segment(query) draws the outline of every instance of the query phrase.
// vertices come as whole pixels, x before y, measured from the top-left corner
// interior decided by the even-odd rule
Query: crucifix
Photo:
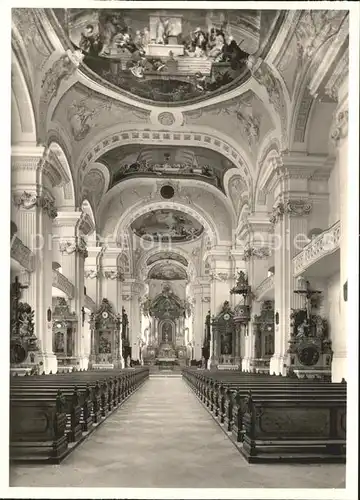
[[[13,326],[15,329],[15,335],[18,336],[19,334],[19,329],[20,325],[19,320],[19,315],[18,311],[19,307],[19,303],[23,289],[27,289],[29,285],[22,285],[19,281],[17,275],[14,281],[11,285],[11,296],[12,302],[11,306],[13,319]]]
[[[303,286],[299,289],[294,291],[294,293],[301,295],[305,297],[305,303],[307,318],[308,323],[310,324],[311,320],[311,315],[313,303],[312,302],[312,297],[315,295],[321,294],[323,292],[316,290],[311,290],[309,281],[305,281],[304,286]]]

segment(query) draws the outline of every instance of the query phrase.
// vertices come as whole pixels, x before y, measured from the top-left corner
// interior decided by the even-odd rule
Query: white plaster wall
[[[336,162],[331,172],[328,182],[329,200],[328,223],[328,227],[332,226],[336,222],[340,219],[340,198],[339,200],[340,193],[339,186],[340,180],[338,166],[338,162]]]
[[[327,280],[326,307],[326,317],[328,318],[330,331],[330,337],[333,343],[333,349],[335,352],[338,344],[339,344],[338,340],[341,333],[342,328],[341,324],[340,305],[340,295],[341,291],[340,282],[340,271],[338,271]]]

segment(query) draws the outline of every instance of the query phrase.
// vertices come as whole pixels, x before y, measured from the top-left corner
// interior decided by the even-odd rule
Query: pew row
[[[346,383],[333,383],[321,380],[308,380],[269,375],[234,372],[199,371],[191,368],[184,368],[182,372],[185,381],[242,453],[249,463],[258,462],[266,463],[279,461],[296,463],[345,462],[346,452]]]
[[[136,390],[149,378],[149,370],[146,366],[130,370],[89,371],[37,376],[12,377],[10,381],[10,460],[14,462],[41,462],[58,463],[62,460],[81,442],[85,439],[115,410]]]

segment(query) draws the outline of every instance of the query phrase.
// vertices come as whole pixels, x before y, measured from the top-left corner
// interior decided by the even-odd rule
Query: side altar
[[[90,322],[91,334],[91,352],[89,362],[89,368],[94,369],[103,369],[124,368],[122,337],[121,326],[122,321],[120,316],[114,312],[112,306],[108,300],[104,298],[98,310],[92,314]]]

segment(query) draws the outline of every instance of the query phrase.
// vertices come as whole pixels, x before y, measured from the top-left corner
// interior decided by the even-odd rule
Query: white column
[[[205,325],[205,320],[209,310],[210,310],[210,293],[209,278],[200,279],[199,277],[193,286],[194,300],[194,308],[191,320],[192,328],[192,337],[194,341],[194,355],[195,359],[200,360],[202,359],[202,348],[204,339]]]
[[[230,250],[229,248],[214,248],[208,252],[208,260],[210,264],[210,286],[211,308],[211,316],[219,314],[225,301],[231,301],[230,290],[234,282],[234,273]],[[211,335],[210,358],[210,367],[218,365],[219,350],[218,339]]]
[[[45,181],[43,156],[44,148],[40,147],[32,148],[12,148],[12,220],[16,223],[18,230],[18,236],[27,247],[35,253],[34,271],[30,278],[29,287],[25,293],[24,300],[30,304],[34,311],[35,334],[38,339],[39,350],[37,354],[37,360],[40,366],[40,371],[57,373],[57,360],[52,350],[52,322],[48,320],[48,309],[52,307],[52,249],[51,244],[52,222],[57,213],[52,195],[44,186]]]
[[[85,259],[87,255],[86,243],[79,231],[79,225],[82,215],[82,211],[76,211],[72,212],[60,212],[54,222],[56,233],[54,240],[54,245],[61,256],[61,262],[62,274],[67,277],[74,286],[75,290],[74,297],[71,301],[71,309],[76,313],[77,319],[77,325],[75,334],[74,351],[73,355],[76,359],[77,368],[82,369],[89,363],[84,358],[83,338],[84,339],[82,318],[83,314],[82,308],[84,307],[84,275]]]
[[[140,347],[138,338],[141,337],[141,309],[140,305],[142,297],[145,291],[145,287],[144,283],[133,281],[131,288],[131,297],[132,297],[129,317],[130,325],[129,340],[132,351],[132,359],[137,360],[140,358],[139,353],[139,347]]]
[[[348,106],[347,98],[338,108],[332,133],[332,138],[336,146],[336,159],[340,180],[339,186],[340,192],[340,219],[341,229],[340,252],[340,312],[341,318],[339,331],[332,331],[332,347],[333,351],[332,370],[332,380],[337,383],[343,378],[347,381],[347,338],[349,333],[348,308],[348,304],[344,299],[344,286],[349,277],[348,264],[348,200],[347,196],[348,184]]]

